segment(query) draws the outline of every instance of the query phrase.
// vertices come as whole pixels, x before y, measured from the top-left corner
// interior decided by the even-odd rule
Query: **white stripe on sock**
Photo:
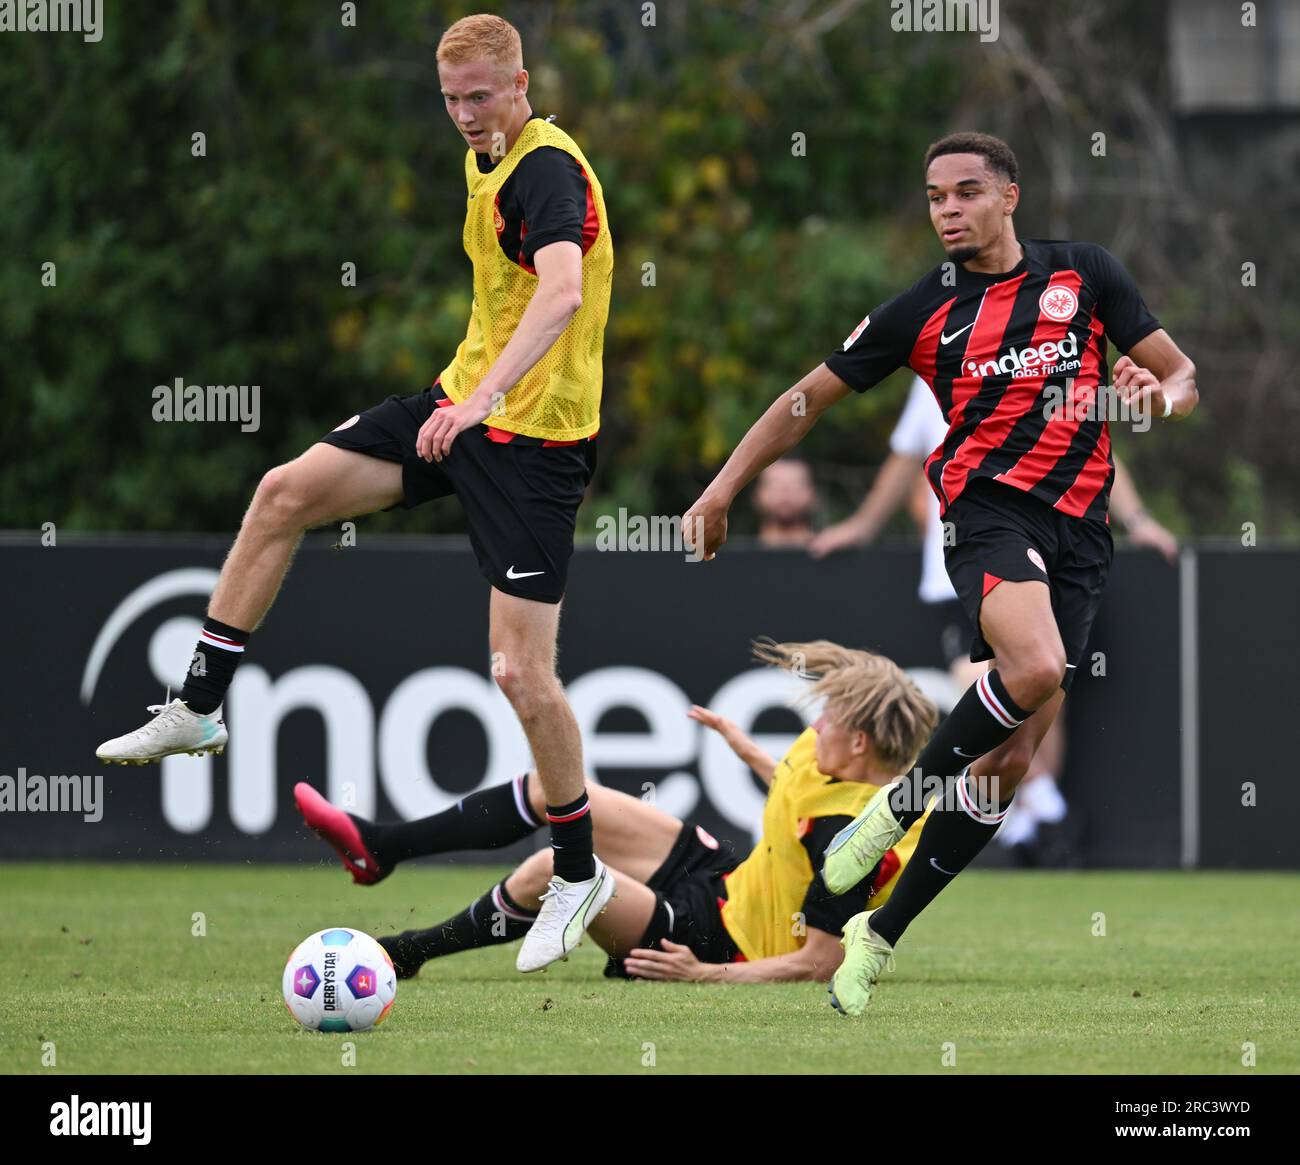
[[[517,810],[525,823],[539,829],[541,824],[537,821],[526,799],[525,788],[527,775],[525,772],[512,780],[514,798]]]
[[[975,820],[981,824],[990,825],[1000,824],[1005,817],[1010,807],[997,814],[989,814],[982,811],[975,803],[968,789],[969,768],[959,776],[957,784],[958,799],[964,811]]]
[[[200,636],[201,641],[207,645],[215,648],[233,653],[243,653],[245,650],[245,646],[214,638],[206,631],[201,631]]]
[[[1022,721],[1014,719],[1001,703],[994,693],[988,680],[989,672],[981,674],[976,683],[977,692],[982,702],[986,708],[1002,726],[1009,728],[1017,727]]]
[[[513,909],[507,905],[501,893],[501,885],[494,886],[491,895],[494,903],[499,910],[508,917],[519,921],[530,922],[537,917],[533,914],[525,914]]]

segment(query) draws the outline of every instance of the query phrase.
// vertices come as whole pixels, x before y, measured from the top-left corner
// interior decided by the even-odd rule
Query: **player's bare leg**
[[[1058,688],[1050,700],[1028,718],[1005,743],[979,758],[969,767],[969,778],[981,806],[1007,802],[1029,773],[1034,755],[1054,724],[1067,694]]]
[[[996,839],[1000,846],[1025,855],[1033,854],[1036,862],[1040,827],[1057,825],[1065,818],[1067,811],[1066,803],[1057,787],[1057,778],[1063,767],[1065,748],[1065,720],[1059,714],[1053,720],[1032,758],[1028,770],[1017,786],[1017,795]]]
[[[208,614],[222,622],[251,631],[256,629],[273,603],[305,531],[328,522],[372,513],[398,503],[402,497],[402,470],[400,464],[318,442],[293,461],[271,469],[263,477],[249,505],[237,537],[228,554],[209,603]]]
[[[1060,685],[1066,669],[1065,652],[1052,608],[1049,589],[1045,583],[1037,581],[1011,582],[1000,582],[983,600],[980,613],[981,632],[995,653],[995,667],[1012,699],[1022,708],[1036,710],[1053,697]]]
[[[228,738],[219,710],[248,638],[274,601],[304,532],[313,526],[386,508],[402,498],[401,465],[323,444],[314,445],[294,461],[267,471],[257,489],[223,567],[209,604],[208,615],[181,696],[167,704],[150,706],[155,718],[137,730],[99,745],[97,756],[108,763],[141,764],[179,753],[220,753]]]
[[[561,605],[520,598],[492,588],[490,639],[493,675],[515,711],[529,741],[546,801],[546,815],[551,831],[555,869],[537,919],[522,943],[517,964],[520,971],[535,971],[565,956],[580,943],[584,931],[612,896],[615,883],[593,850],[591,808],[585,790],[580,733],[554,665]]]
[[[606,862],[641,882],[647,882],[668,857],[682,827],[679,819],[636,797],[589,782],[585,786],[591,805],[594,847]],[[546,802],[540,782],[529,782],[530,803],[539,816],[544,815]],[[621,881],[618,893],[623,894]]]
[[[654,892],[622,866],[612,865],[609,870],[618,882],[618,892],[589,927],[589,933],[606,953],[621,958],[639,944],[653,917],[656,899]],[[550,856],[546,851],[540,851],[516,871],[507,882],[512,897],[534,909],[538,908],[551,875]]]
[[[530,745],[548,805],[563,805],[583,795],[585,783],[580,733],[555,668],[560,606],[506,594],[493,587],[490,608],[490,643],[493,676],[516,712]]]
[[[1056,787],[1056,781],[1063,768],[1065,752],[1065,721],[1060,715],[1056,715],[1033,756],[1028,771],[1017,785],[1017,795],[996,838],[999,844],[1010,848],[1031,840],[1039,824],[1055,824],[1064,818],[1066,811],[1065,803]],[[949,667],[949,674],[958,690],[964,692],[991,665],[986,662],[975,663],[966,658],[959,658]]]

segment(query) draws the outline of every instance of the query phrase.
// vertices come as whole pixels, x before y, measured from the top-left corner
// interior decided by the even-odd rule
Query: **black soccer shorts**
[[[1089,633],[1102,597],[1113,554],[1113,541],[1108,525],[1103,521],[1069,516],[1021,490],[987,479],[980,478],[970,481],[945,512],[945,521],[954,523],[955,537],[945,548],[946,569],[975,630],[970,655],[972,662],[993,659],[994,653],[980,632],[979,615],[983,598],[998,582],[1039,580],[1048,584],[1054,616],[1065,649],[1066,671],[1061,687],[1068,691],[1085,649]]]
[[[650,921],[638,944],[642,948],[657,948],[663,938],[689,947],[696,957],[707,963],[725,963],[734,961],[740,952],[724,926],[721,915],[721,902],[726,894],[724,878],[740,863],[729,843],[718,841],[696,824],[685,822],[668,856],[645,885],[655,893],[655,907]],[[628,978],[622,959],[609,956],[604,973],[609,978]]]
[[[392,508],[408,509],[455,493],[468,519],[469,536],[480,570],[492,586],[508,594],[554,604],[562,600],[572,551],[577,511],[596,467],[596,440],[556,443],[477,426],[459,433],[443,461],[426,462],[416,454],[415,441],[421,427],[446,395],[439,385],[407,397],[391,396],[321,438],[323,443],[401,464],[404,498]]]

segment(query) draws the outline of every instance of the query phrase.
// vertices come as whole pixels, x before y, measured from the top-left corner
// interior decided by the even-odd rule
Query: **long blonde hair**
[[[787,669],[813,682],[795,703],[802,706],[824,698],[827,715],[847,730],[867,732],[879,760],[896,774],[908,772],[938,721],[938,708],[895,663],[886,657],[863,650],[849,649],[828,640],[778,643],[763,637],[753,643],[753,656],[759,662]]]

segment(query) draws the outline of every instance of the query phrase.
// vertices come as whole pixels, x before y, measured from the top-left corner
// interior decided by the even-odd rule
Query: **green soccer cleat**
[[[855,886],[871,873],[887,851],[903,837],[906,831],[898,823],[889,804],[889,793],[894,786],[882,786],[857,817],[834,836],[825,852],[822,874],[827,889],[833,894],[843,894]]]
[[[843,1017],[858,1016],[864,1012],[870,1000],[872,990],[883,970],[894,970],[893,947],[871,929],[869,920],[873,910],[854,915],[844,927],[841,944],[845,952],[844,960],[830,981],[829,990],[832,1005]]]

